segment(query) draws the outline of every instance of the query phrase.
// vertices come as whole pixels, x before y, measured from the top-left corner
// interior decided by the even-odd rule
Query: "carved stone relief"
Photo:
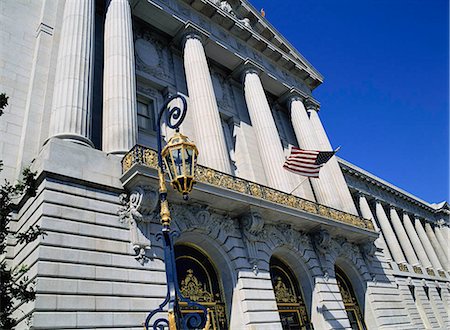
[[[161,38],[144,27],[141,27],[136,30],[135,44],[136,56],[136,66],[137,70],[144,72],[163,80],[170,82],[174,76],[171,53],[167,46],[167,41],[161,39]]]
[[[258,242],[265,239],[267,236],[266,230],[264,228],[264,221],[260,213],[255,211],[251,211],[242,216],[240,220],[240,226],[243,240],[247,251],[248,259],[249,263],[253,266],[253,270],[256,275],[259,272],[258,265]]]
[[[136,254],[136,260],[143,264],[147,261],[146,250],[150,250],[151,246],[150,240],[145,235],[137,224],[148,221],[147,215],[153,213],[158,204],[158,193],[152,187],[142,186],[138,186],[128,194],[121,194],[119,197],[120,206],[118,211],[119,221],[128,224],[130,231],[130,241]]]
[[[217,103],[220,109],[222,109],[234,112],[235,110],[232,103],[231,90],[231,86],[227,80],[222,74],[215,70],[211,70],[211,74],[214,87],[215,96],[216,96]]]

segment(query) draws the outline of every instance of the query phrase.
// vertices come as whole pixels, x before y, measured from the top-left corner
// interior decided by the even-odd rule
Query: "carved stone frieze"
[[[197,230],[205,233],[206,234],[217,233],[220,231],[224,231],[227,235],[232,234],[235,230],[235,220],[227,215],[221,215],[202,207],[190,205],[186,205],[171,203],[170,207],[172,219],[172,223],[182,232],[186,231]]]

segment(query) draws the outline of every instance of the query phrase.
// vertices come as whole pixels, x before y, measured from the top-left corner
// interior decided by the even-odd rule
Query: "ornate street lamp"
[[[187,137],[179,132],[179,128],[185,117],[187,109],[187,103],[184,96],[178,94],[168,98],[161,108],[158,116],[157,125],[158,163],[160,210],[162,229],[156,236],[157,240],[163,240],[164,255],[166,268],[167,290],[166,298],[161,305],[147,316],[145,323],[145,330],[149,329],[151,319],[158,313],[162,313],[165,306],[168,310],[168,318],[158,318],[153,323],[152,330],[161,330],[167,327],[171,330],[186,329],[209,329],[210,322],[207,308],[183,296],[180,291],[177,278],[173,238],[179,236],[179,233],[170,229],[171,216],[167,199],[167,190],[165,178],[165,172],[167,171],[172,187],[181,193],[186,201],[195,183],[194,176],[198,151],[194,143],[190,141]],[[164,114],[167,127],[177,130],[175,135],[170,138],[166,146],[162,150],[161,121]],[[179,305],[181,301],[188,306],[199,311],[182,314]],[[182,100],[182,107],[175,106],[173,101],[177,99]]]

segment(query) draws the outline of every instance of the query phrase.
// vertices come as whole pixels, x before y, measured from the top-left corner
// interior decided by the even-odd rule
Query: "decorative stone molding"
[[[313,235],[313,238],[314,246],[319,253],[323,255],[327,253],[330,248],[331,248],[332,244],[331,245],[332,240],[331,236],[327,230],[323,229],[322,229],[317,232],[317,233]]]
[[[327,255],[330,254],[330,250],[332,247],[332,240],[331,236],[328,231],[324,229],[320,229],[318,232],[312,235],[313,246],[315,250],[319,260],[323,274],[325,280],[327,281],[329,277],[329,270],[333,268],[329,261],[327,259]]]
[[[172,224],[181,232],[185,232],[195,230],[202,232],[214,238],[215,239],[220,233],[222,231],[228,235],[234,233],[236,225],[235,224],[235,220],[227,215],[220,215],[206,208],[198,206],[171,203],[170,207],[172,219]]]
[[[240,227],[243,239],[247,252],[248,259],[249,263],[253,266],[253,270],[256,275],[259,271],[258,266],[258,242],[266,238],[268,234],[264,228],[264,221],[260,213],[251,210],[250,212],[244,215],[240,219]]]
[[[148,221],[148,215],[152,214],[158,205],[158,195],[157,191],[150,187],[144,186],[138,186],[129,194],[121,194],[119,197],[119,201],[121,205],[118,210],[119,220],[120,222],[128,224],[130,231],[130,242],[136,254],[135,260],[136,259],[143,265],[148,259],[146,256],[146,250],[151,249],[151,244],[149,238],[146,237],[138,227],[138,223]]]

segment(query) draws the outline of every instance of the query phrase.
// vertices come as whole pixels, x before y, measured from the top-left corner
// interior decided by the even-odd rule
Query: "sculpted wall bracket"
[[[329,263],[327,260],[326,255],[329,254],[330,250],[332,246],[332,240],[331,236],[328,231],[324,229],[320,229],[319,231],[312,235],[313,246],[318,258],[323,274],[324,279],[327,281],[329,277]]]
[[[148,259],[146,256],[146,250],[150,250],[151,246],[150,240],[144,235],[138,225],[140,223],[148,222],[149,218],[148,216],[154,212],[158,204],[158,195],[156,190],[151,187],[143,186],[139,186],[135,188],[128,194],[123,193],[119,197],[119,201],[121,205],[118,210],[119,220],[120,222],[128,224],[130,231],[130,241],[136,254],[135,260],[136,259],[143,265]]]
[[[268,234],[264,228],[264,221],[262,217],[258,212],[252,210],[248,213],[243,215],[240,220],[240,227],[244,243],[247,251],[247,255],[249,263],[253,266],[253,272],[257,275],[259,271],[258,264],[258,242],[266,238]]]

